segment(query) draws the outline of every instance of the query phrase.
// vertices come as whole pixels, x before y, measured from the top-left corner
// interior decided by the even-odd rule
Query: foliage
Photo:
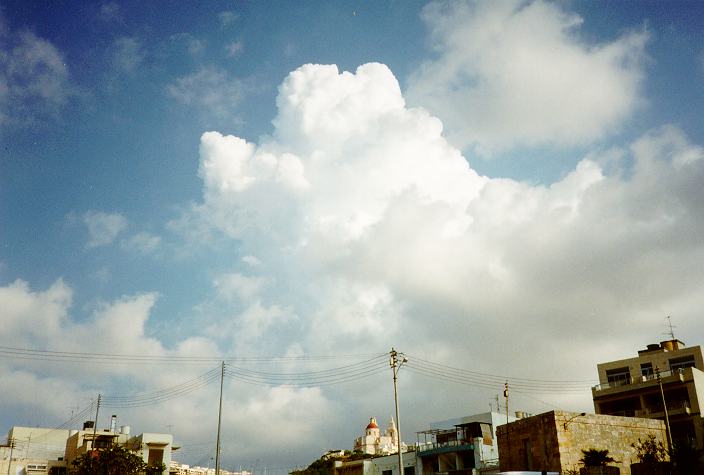
[[[609,450],[607,449],[600,450],[600,449],[591,448],[587,450],[582,449],[583,457],[579,461],[587,467],[597,467],[606,466],[607,464],[615,462],[615,459],[608,455]]]
[[[668,457],[668,453],[662,442],[663,441],[657,441],[655,436],[651,434],[645,440],[637,439],[639,440],[631,445],[636,449],[636,456],[641,463],[648,464],[657,464],[655,463],[666,461]]]
[[[138,455],[119,445],[113,445],[104,449],[96,450],[85,453],[73,461],[77,475],[137,475],[144,472],[148,475],[154,475],[161,474],[165,468],[163,463],[149,465]]]

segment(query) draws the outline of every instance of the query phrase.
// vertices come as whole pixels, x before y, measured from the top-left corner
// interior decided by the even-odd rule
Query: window
[[[99,448],[106,448],[110,446],[113,439],[109,438],[99,437],[95,440],[94,448],[98,449]]]
[[[383,470],[382,473],[382,475],[392,475],[392,470]]]
[[[675,371],[689,367],[695,367],[694,355],[684,356],[685,357],[674,358],[670,359],[669,362],[670,370],[674,372]]]
[[[415,467],[413,466],[407,466],[409,467],[404,467],[404,475],[415,475]]]
[[[644,363],[640,365],[641,367],[641,375],[647,379],[652,379],[654,372],[652,363]]]
[[[630,371],[628,367],[624,367],[606,371],[607,380],[610,385],[615,386],[626,384],[630,384],[631,380]]]

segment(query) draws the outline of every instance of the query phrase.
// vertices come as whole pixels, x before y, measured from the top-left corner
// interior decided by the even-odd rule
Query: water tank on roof
[[[130,426],[128,425],[124,425],[120,427],[120,433],[125,435],[129,435],[130,433]]]
[[[90,420],[86,421],[85,421],[83,425],[83,430],[89,429],[93,429],[94,427],[94,421]]]

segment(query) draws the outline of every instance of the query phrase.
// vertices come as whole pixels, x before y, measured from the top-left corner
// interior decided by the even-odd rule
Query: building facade
[[[673,441],[690,445],[699,449],[704,449],[704,422],[702,418],[701,408],[704,403],[704,363],[701,346],[687,347],[680,341],[675,339],[649,345],[646,349],[638,351],[637,357],[597,364],[600,384],[591,389],[596,414],[616,415],[659,419],[664,420],[666,407]]]
[[[123,426],[118,430],[115,426],[115,416],[113,416],[110,429],[94,430],[92,421],[87,421],[81,430],[75,430],[13,426],[8,433],[6,444],[0,446],[0,473],[7,473],[15,475],[63,475],[72,473],[74,460],[86,453],[116,444],[124,446],[138,454],[148,463],[164,463],[166,467],[162,475],[168,475],[173,446],[171,434],[144,433],[134,437],[130,435],[129,426]]]
[[[499,455],[496,433],[497,426],[517,419],[515,417],[495,412],[488,412],[480,414],[431,423],[430,429],[418,432],[417,455],[419,459],[418,465],[422,474],[427,475],[445,473],[472,473],[473,469],[485,471],[497,468]]]
[[[665,425],[661,420],[558,411],[552,411],[516,421],[497,427],[500,467],[501,471],[545,471],[563,473],[571,471],[578,471],[581,465],[579,461],[583,455],[582,450],[597,449],[608,449],[610,455],[617,461],[613,464],[619,468],[621,475],[631,475],[630,464],[638,462],[633,444],[653,436],[657,442],[666,443]]]
[[[65,470],[64,453],[69,430],[31,427],[13,426],[8,433],[6,444],[0,446],[0,474],[10,473],[14,474],[19,473],[36,475],[61,472]]]

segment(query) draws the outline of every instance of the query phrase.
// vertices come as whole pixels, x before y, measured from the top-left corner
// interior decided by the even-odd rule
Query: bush
[[[138,475],[143,472],[149,475],[159,475],[166,469],[163,463],[149,465],[138,455],[119,445],[113,445],[105,449],[95,450],[86,453],[77,458],[73,463],[76,475]]]

